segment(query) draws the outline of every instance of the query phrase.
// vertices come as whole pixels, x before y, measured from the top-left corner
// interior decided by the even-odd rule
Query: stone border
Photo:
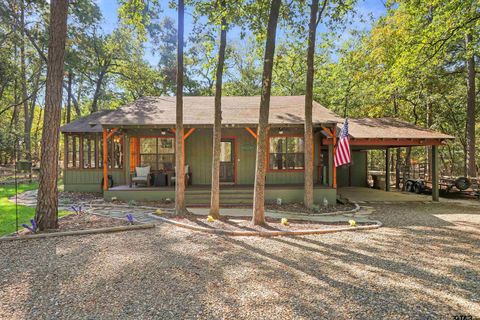
[[[383,224],[379,221],[372,221],[373,225],[353,227],[344,227],[332,229],[316,229],[275,231],[239,231],[220,229],[213,229],[202,227],[192,225],[176,221],[155,215],[156,214],[149,214],[151,217],[176,226],[196,231],[212,234],[232,236],[253,236],[262,237],[285,236],[304,235],[321,234],[325,234],[341,232],[347,232],[363,230],[371,230],[381,228]]]
[[[362,208],[355,202],[350,202],[356,207],[352,209],[344,211],[339,211],[320,213],[309,213],[301,212],[301,213],[289,211],[275,210],[271,210],[269,209],[265,211],[267,211],[282,214],[288,214],[302,216],[330,216],[355,214]]]
[[[154,228],[156,224],[152,223],[142,223],[142,224],[122,226],[101,228],[69,231],[48,233],[36,234],[30,235],[10,236],[0,237],[0,242],[8,241],[37,239],[58,237],[67,236],[72,236],[85,235],[105,233],[111,233],[125,231],[138,230]]]

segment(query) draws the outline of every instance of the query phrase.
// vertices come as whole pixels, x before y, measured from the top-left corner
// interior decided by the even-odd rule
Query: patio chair
[[[130,182],[130,187],[132,186],[132,182],[136,187],[140,184],[145,184],[146,186],[150,186],[150,166],[146,166],[144,167],[137,167],[136,166],[135,171],[131,177]]]
[[[185,165],[185,186],[191,185],[191,174],[189,169],[189,165]],[[176,181],[176,178],[174,174],[171,178],[171,185],[175,185]]]

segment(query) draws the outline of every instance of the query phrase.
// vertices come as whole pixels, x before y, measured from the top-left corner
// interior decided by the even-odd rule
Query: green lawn
[[[8,200],[8,198],[15,195],[15,185],[5,185],[0,187],[0,236],[1,236],[15,232],[16,228],[15,224],[16,220],[15,216],[15,203]],[[34,208],[18,205],[19,229],[24,228],[20,225],[23,223],[29,223],[29,220],[34,217],[35,212]],[[18,192],[20,193],[25,191],[37,189],[39,184],[35,182],[34,183],[24,184],[18,184]],[[67,212],[60,212],[59,215],[65,215]]]

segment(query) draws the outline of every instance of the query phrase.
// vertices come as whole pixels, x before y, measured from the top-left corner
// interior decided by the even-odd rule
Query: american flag
[[[351,162],[350,143],[349,133],[348,126],[348,119],[345,119],[341,133],[335,150],[334,163],[335,167],[338,167],[347,164]]]

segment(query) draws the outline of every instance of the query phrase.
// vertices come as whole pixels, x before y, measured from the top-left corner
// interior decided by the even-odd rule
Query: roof
[[[112,112],[97,119],[102,125],[111,127],[134,126],[175,126],[176,97],[143,97]],[[227,125],[257,126],[259,117],[260,96],[224,96],[222,100],[222,125]],[[304,124],[304,116],[305,96],[271,96],[269,123],[274,125]],[[183,98],[184,110],[184,126],[213,126],[214,120],[214,96],[187,96]],[[313,124],[337,123],[344,121],[334,113],[316,102],[313,102]]]
[[[102,132],[102,127],[98,121],[100,117],[110,114],[114,110],[103,110],[96,112],[86,116],[81,117],[67,124],[63,125],[60,129],[61,132],[72,133],[95,133]]]
[[[428,129],[403,121],[393,118],[361,118],[357,119],[349,119],[349,133],[353,139],[453,139],[455,137],[432,130]]]

